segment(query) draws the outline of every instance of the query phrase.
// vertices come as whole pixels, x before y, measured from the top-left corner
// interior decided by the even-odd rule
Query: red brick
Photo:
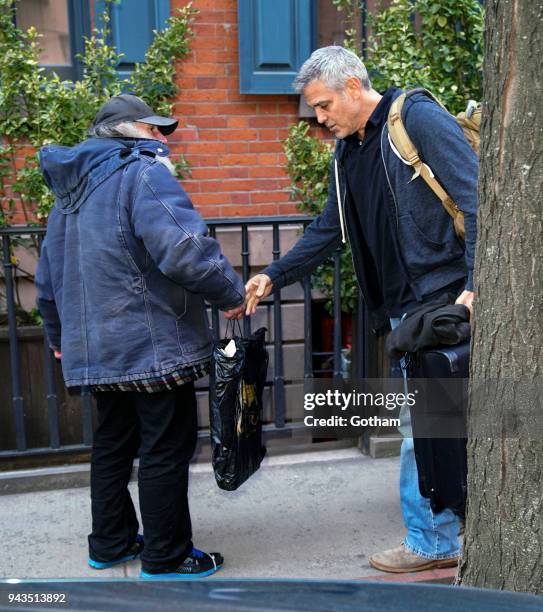
[[[250,192],[241,192],[237,193],[235,192],[230,194],[230,200],[232,204],[250,204],[250,199],[251,195]]]
[[[230,167],[226,169],[228,174],[229,178],[247,178],[250,176],[248,167]]]
[[[221,105],[216,103],[210,103],[205,102],[197,104],[197,110],[194,114],[195,116],[197,111],[197,116],[223,116],[223,113],[219,112]]]
[[[219,215],[220,207],[216,206],[203,205],[199,205],[198,210],[202,215],[205,218],[218,217]]]
[[[283,162],[284,160],[283,156],[281,156],[275,153],[265,154],[258,155],[258,164],[265,165],[273,165],[279,162]]]
[[[221,168],[215,167],[209,168],[193,167],[191,171],[191,175],[192,179],[197,180],[205,180],[209,179],[216,180],[222,178],[227,178],[230,176],[227,168]],[[203,192],[209,192],[208,187],[204,187]]]
[[[225,48],[237,52],[239,48],[239,44],[237,38],[237,37],[230,36],[225,38]]]
[[[179,103],[175,102],[173,106],[173,111],[175,115],[192,115],[196,113],[196,105],[192,104],[184,103]]]
[[[195,80],[197,83],[197,89],[213,89],[217,88],[217,77],[199,77]]]
[[[228,115],[252,115],[256,114],[257,110],[257,106],[255,103],[248,102],[244,103],[232,104],[228,103],[222,105],[220,110],[221,114]]]
[[[284,96],[281,101],[278,102],[278,112],[281,113],[298,115],[298,100],[294,103],[287,101],[288,96]]]
[[[261,114],[277,114],[278,110],[278,105],[275,101],[274,103],[262,103],[258,105],[258,113]]]
[[[254,214],[258,216],[272,216],[278,214],[278,205],[275,203],[270,203],[268,204],[262,204],[256,207],[252,206],[251,205],[251,209],[254,210]]]
[[[251,191],[263,188],[262,187],[259,181],[247,179],[228,179],[221,181],[210,181],[206,182],[206,191],[211,192],[217,192],[221,191],[225,192],[240,191]]]
[[[249,206],[237,205],[236,206],[232,205],[233,206],[223,206],[221,209],[221,216],[226,217],[230,217],[247,216],[251,214],[251,209]]]
[[[236,7],[236,0],[194,0],[194,7],[199,10],[203,11],[207,9],[218,10],[234,10]]]
[[[196,50],[202,49],[217,50],[225,50],[225,41],[224,37],[220,37],[216,36],[212,37],[205,37],[198,35],[192,44],[192,47]]]
[[[190,158],[189,161],[192,167],[217,167],[217,155],[206,155],[190,154]],[[186,151],[183,152],[186,153]]]
[[[227,118],[223,117],[210,117],[207,116],[203,117],[196,117],[193,119],[196,124],[198,128],[223,128],[227,126]]]
[[[231,84],[231,79],[227,77],[202,77],[198,79],[198,89],[213,89],[226,90],[230,88]],[[226,94],[224,95],[225,99],[226,99]]]
[[[258,178],[279,177],[281,178],[285,176],[285,171],[281,167],[275,166],[255,166],[250,169],[249,176],[253,178]]]
[[[226,121],[229,128],[240,128],[247,127],[249,123],[249,118],[242,116],[234,116],[232,117],[228,117]]]
[[[199,140],[199,134],[197,129],[177,129],[175,132],[175,136],[180,139],[184,141],[191,140]]]
[[[196,205],[201,206],[209,204],[217,204],[221,205],[224,204],[224,194],[220,193],[203,193],[199,194],[196,194],[193,199],[193,203]]]
[[[201,37],[217,37],[222,30],[214,24],[206,24],[198,22],[198,18],[194,25],[194,31],[196,35],[194,40],[195,46]]]
[[[233,165],[252,165],[257,162],[257,158],[255,155],[247,154],[229,154],[218,157],[218,164],[228,166]]]
[[[227,97],[225,90],[183,90],[178,95],[177,99],[182,102],[218,102],[225,101]],[[216,105],[212,112],[217,113],[217,109]],[[202,110],[197,111],[202,113]]]
[[[211,143],[199,141],[201,142],[190,142],[186,144],[184,148],[187,154],[194,153],[226,153],[226,143],[214,142]]]
[[[274,190],[276,191],[255,192],[251,194],[251,203],[256,204],[264,202],[268,202],[272,200],[275,202],[287,202],[289,199],[289,193],[285,191],[280,191]]]
[[[248,142],[227,142],[227,153],[244,153],[249,152],[249,146],[250,146]]]
[[[184,75],[182,78],[182,82],[184,90],[185,89],[196,89],[197,87],[197,81],[196,77],[192,77]]]
[[[207,11],[202,11],[198,17],[202,23],[210,24],[211,23],[222,24],[227,20],[225,17],[225,12],[221,11],[209,11],[205,10]]]
[[[181,75],[200,76],[222,76],[225,74],[225,70],[224,66],[214,63],[203,63],[199,62],[194,64],[182,64],[180,73]]]
[[[249,151],[258,153],[263,152],[261,153],[278,152],[283,152],[283,144],[279,142],[275,142],[254,142],[250,143],[249,147]]]
[[[288,204],[279,204],[278,207],[278,214],[282,215],[299,214],[300,212],[297,208],[295,203],[290,203]]]
[[[219,129],[201,129],[200,132],[200,137],[202,141],[211,142],[215,142],[219,140],[219,138],[218,134],[219,134],[221,130]]]
[[[284,127],[285,123],[285,117],[281,115],[269,115],[265,116],[258,116],[250,117],[249,122],[250,127]]]
[[[196,50],[194,53],[196,62],[207,63],[217,63],[222,64],[227,63],[233,61],[233,51],[217,50],[213,50],[203,49],[201,50]]]
[[[263,128],[258,130],[258,141],[266,141],[270,140],[271,141],[278,140],[278,130],[269,128]]]
[[[252,129],[225,129],[218,132],[220,140],[238,141],[251,141],[256,139],[259,131]]]
[[[229,90],[228,95],[228,102],[233,104],[240,103],[253,103],[253,96],[249,96],[248,94],[243,94],[239,92],[239,88]],[[232,75],[229,76],[233,79]]]

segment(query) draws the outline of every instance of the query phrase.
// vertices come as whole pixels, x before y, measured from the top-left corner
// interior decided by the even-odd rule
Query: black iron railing
[[[62,445],[59,426],[59,390],[55,373],[56,367],[55,360],[45,337],[43,347],[47,396],[49,445],[29,448],[27,440],[21,366],[14,285],[15,264],[12,259],[12,242],[23,237],[34,237],[38,251],[46,231],[44,227],[22,226],[0,228],[9,341],[11,394],[11,406],[0,406],[0,424],[4,419],[2,412],[12,410],[15,433],[14,448],[10,450],[0,450],[0,458],[13,458],[21,456],[86,450],[92,445],[92,397],[88,388],[82,388],[80,393],[82,444]],[[218,228],[241,228],[241,271],[245,283],[252,273],[250,265],[249,227],[271,227],[273,240],[272,256],[275,261],[281,256],[280,243],[280,226],[305,226],[312,220],[305,216],[280,216],[274,217],[241,217],[229,219],[206,219],[211,235],[216,237]],[[293,423],[287,423],[282,322],[282,305],[281,290],[277,290],[269,297],[273,300],[274,328],[274,374],[271,383],[274,409],[273,422],[265,428],[270,431],[293,427]],[[340,285],[340,249],[334,254],[334,327],[332,360],[334,378],[342,377],[341,314]],[[313,344],[310,277],[303,279],[304,345],[304,378],[313,378]],[[352,375],[357,378],[365,377],[367,366],[367,321],[365,308],[360,295],[355,328],[357,332],[353,341],[356,345],[358,358],[353,365]],[[220,335],[220,314],[214,306],[211,313],[213,331],[216,338]],[[243,332],[248,335],[251,330],[251,319],[246,316],[243,320]],[[208,435],[204,430],[202,436]]]

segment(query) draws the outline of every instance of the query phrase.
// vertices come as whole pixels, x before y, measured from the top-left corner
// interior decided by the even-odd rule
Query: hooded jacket
[[[203,299],[225,310],[243,303],[244,288],[241,280],[221,253],[218,243],[208,235],[207,227],[176,180],[155,156],[168,154],[168,149],[159,141],[142,139],[105,139],[91,138],[72,148],[54,145],[42,147],[39,160],[45,180],[57,198],[50,215],[36,275],[38,303],[50,345],[62,352],[62,367],[67,386],[108,384],[161,376],[207,360],[211,352],[211,336]]]
[[[473,267],[476,236],[476,210],[478,161],[455,118],[424,94],[419,92],[407,98],[402,111],[402,120],[422,160],[428,164],[442,185],[464,213],[465,223],[465,245],[458,239],[455,233],[452,220],[437,197],[420,176],[412,181],[413,169],[402,161],[391,145],[385,123],[381,135],[381,155],[391,196],[386,209],[405,275],[417,300],[422,301],[425,297],[465,277],[467,290],[473,290]],[[356,213],[353,201],[349,194],[343,164],[346,146],[345,140],[338,140],[331,166],[327,202],[323,211],[306,229],[304,234],[290,251],[263,271],[271,278],[275,290],[305,277],[348,238],[352,254],[355,272],[365,302],[373,316],[374,326],[381,327],[386,319],[383,307],[383,299],[372,257],[362,234],[353,232],[350,221]],[[394,94],[394,98],[402,94],[399,88]]]

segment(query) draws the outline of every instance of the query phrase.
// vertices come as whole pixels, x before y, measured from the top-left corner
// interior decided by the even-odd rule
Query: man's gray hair
[[[312,81],[321,80],[325,86],[338,91],[343,89],[347,80],[353,76],[359,79],[364,89],[369,90],[371,86],[366,67],[356,54],[340,46],[328,46],[316,50],[302,66],[293,84],[295,91],[300,94]]]
[[[129,137],[136,138],[148,138],[134,122],[122,122],[115,125],[102,123],[100,124],[91,126],[88,131],[88,136],[96,138],[110,138]]]

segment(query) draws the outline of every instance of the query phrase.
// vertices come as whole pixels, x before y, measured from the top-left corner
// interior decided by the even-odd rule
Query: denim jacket
[[[452,220],[438,199],[421,177],[412,180],[413,170],[400,159],[391,146],[386,125],[381,132],[381,154],[391,195],[387,211],[406,277],[417,300],[466,277],[466,289],[473,290],[473,267],[476,236],[476,211],[478,159],[465,138],[455,118],[421,92],[408,97],[403,107],[402,118],[409,134],[423,161],[427,163],[445,189],[465,214],[465,245],[455,235]],[[343,165],[346,142],[338,139],[330,171],[327,203],[323,211],[306,229],[305,233],[291,250],[264,270],[271,278],[276,289],[301,279],[308,274],[348,238],[352,252],[354,267],[363,296],[377,326],[384,320],[383,301],[372,258],[363,236],[353,232],[349,222],[355,213],[353,200],[349,197]],[[398,89],[394,97],[402,94]]]
[[[225,310],[243,303],[244,288],[241,280],[221,253],[218,243],[209,236],[206,225],[177,181],[155,156],[168,154],[167,148],[158,141],[133,139],[99,139],[91,138],[72,148],[54,145],[42,147],[39,161],[46,181],[57,198],[51,212],[36,275],[39,307],[51,347],[61,350],[63,372],[67,386],[116,383],[163,375],[208,359],[211,351],[211,336],[203,299]]]

